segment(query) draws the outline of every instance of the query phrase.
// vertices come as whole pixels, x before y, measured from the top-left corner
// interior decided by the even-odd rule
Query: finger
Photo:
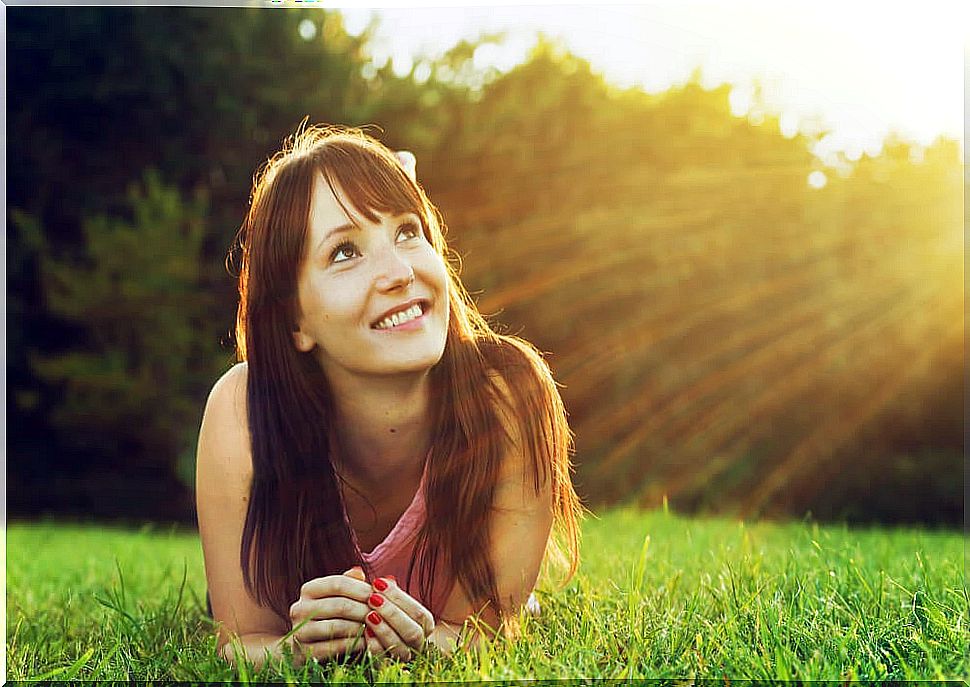
[[[367,652],[376,668],[381,668],[396,660],[388,652],[375,637],[367,640]]]
[[[424,632],[425,636],[430,635],[435,626],[435,618],[429,610],[400,587],[393,578],[383,577],[374,580],[373,587],[376,594],[381,595],[392,602],[418,624]]]
[[[365,582],[367,581],[363,569],[359,566],[355,566],[342,574],[352,577],[360,581]]]
[[[302,650],[319,661],[326,661],[342,654],[351,654],[366,651],[367,645],[364,636],[359,637],[343,638],[306,644],[302,645]]]
[[[306,582],[301,586],[300,597],[297,602],[334,596],[343,596],[365,602],[371,591],[370,585],[366,582],[346,574],[341,574],[315,578]]]
[[[368,605],[356,600],[341,596],[333,596],[320,599],[303,600],[291,608],[291,615],[294,625],[306,619],[313,621],[320,620],[341,619],[362,623],[370,609]]]
[[[386,624],[391,626],[396,633],[409,647],[415,650],[421,650],[427,635],[421,625],[392,601],[376,592],[369,599],[368,603]],[[369,613],[368,619],[374,619]]]
[[[410,661],[412,656],[411,648],[408,644],[389,623],[384,621],[382,617],[375,611],[371,611],[365,618],[366,625],[373,633],[383,648],[384,653],[388,655],[403,661]]]
[[[345,574],[340,574],[315,578],[304,583],[301,587],[301,598],[321,598],[329,596],[345,596],[363,601],[368,594],[370,585],[364,580]]]
[[[385,655],[385,650],[371,628],[365,625],[365,638],[367,646],[367,650],[368,654],[377,659]]]
[[[307,644],[341,638],[355,637],[363,633],[363,624],[359,622],[341,619],[329,619],[320,621],[312,621],[307,623],[294,632],[294,635],[300,643]]]

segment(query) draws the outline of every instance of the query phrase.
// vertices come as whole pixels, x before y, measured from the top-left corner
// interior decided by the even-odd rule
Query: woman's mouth
[[[390,315],[385,317],[371,326],[372,329],[383,330],[387,330],[405,327],[408,323],[413,323],[412,327],[406,327],[412,329],[429,309],[429,304],[422,301],[413,304],[406,308],[395,312]]]

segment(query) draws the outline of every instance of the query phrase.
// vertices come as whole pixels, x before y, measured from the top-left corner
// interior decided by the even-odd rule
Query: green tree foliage
[[[202,289],[202,250],[208,201],[202,192],[187,200],[174,188],[164,185],[156,171],[148,171],[141,183],[128,187],[129,218],[97,215],[83,222],[83,253],[55,256],[37,220],[18,214],[18,226],[39,255],[41,281],[49,314],[75,326],[82,335],[51,355],[34,348],[30,353],[31,369],[42,381],[59,389],[60,403],[51,411],[50,424],[79,449],[97,452],[99,468],[122,473],[168,475],[177,474],[190,483],[194,476],[193,456],[200,413],[197,400],[229,361],[215,337],[199,334],[212,329],[208,320],[214,294]]]
[[[66,8],[14,7],[7,13],[7,80],[11,106],[8,121],[8,202],[12,213],[29,221],[8,225],[8,379],[12,394],[8,463],[15,509],[31,511],[59,505],[49,491],[49,479],[56,475],[77,484],[82,475],[107,474],[121,454],[126,465],[172,465],[187,444],[187,432],[195,431],[216,362],[225,366],[235,314],[235,285],[226,271],[226,252],[244,215],[254,169],[302,119],[363,124],[371,117],[378,99],[360,75],[365,37],[350,37],[344,30],[339,12],[279,11],[251,8]],[[145,217],[134,218],[128,186],[152,167],[171,189],[152,180],[138,206],[157,211],[174,223],[177,206],[182,208],[186,228],[203,220],[196,206],[172,198],[193,198],[202,191],[209,200],[203,223],[183,246],[194,258],[179,257],[178,275],[114,262],[101,246],[107,240],[117,249],[133,243],[145,252],[124,250],[116,258],[162,261],[173,251]],[[111,315],[117,306],[106,296],[122,281],[134,304],[156,305],[108,328],[84,303]],[[136,439],[131,430],[151,407],[144,405],[152,387],[143,377],[126,381],[126,374],[161,374],[155,382],[158,393],[171,394],[161,418]],[[93,256],[87,273],[65,297],[56,262],[71,254]],[[184,320],[167,317],[169,311],[191,314],[198,358],[187,365]],[[158,287],[168,300],[189,283],[192,290],[177,298],[194,304],[183,311],[173,304],[161,310],[146,294]],[[116,431],[136,444],[117,451],[105,445]],[[74,508],[96,515],[101,505],[77,502]],[[303,21],[315,28],[312,41],[300,36]],[[182,382],[190,374],[200,375],[188,387]],[[139,337],[130,333],[142,326],[150,328]],[[52,271],[42,278],[43,261]],[[27,351],[39,362],[31,366]],[[190,507],[178,517],[191,517]]]
[[[315,121],[365,122],[372,114],[375,101],[360,74],[362,38],[347,36],[338,13],[315,11],[268,11],[255,8],[54,8],[20,7],[10,11],[8,86],[15,97],[10,129],[26,136],[10,137],[11,156],[19,175],[11,175],[18,206],[29,196],[31,212],[67,197],[69,209],[99,210],[123,207],[125,184],[150,165],[181,186],[206,185],[220,198],[245,198],[255,161],[272,151],[303,115]],[[300,23],[310,22],[317,32],[312,41],[300,38]]]

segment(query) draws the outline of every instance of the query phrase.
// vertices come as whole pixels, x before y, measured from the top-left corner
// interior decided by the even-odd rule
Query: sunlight
[[[857,161],[861,158],[862,154],[862,150],[861,146],[855,143],[850,143],[847,147],[845,151],[845,155],[848,160],[853,162]]]
[[[729,97],[731,112],[734,116],[741,117],[745,116],[749,111],[753,103],[753,89],[750,85],[746,86],[742,85],[733,85]]]
[[[418,64],[415,69],[413,74],[413,78],[416,83],[420,85],[426,83],[431,76],[432,70],[430,63],[422,61]]]
[[[378,50],[394,56],[401,51],[434,59],[462,38],[473,39],[485,32],[505,31],[505,45],[479,48],[474,57],[475,69],[495,68],[504,73],[526,58],[537,31],[563,39],[567,47],[618,86],[636,85],[653,94],[685,81],[694,69],[701,66],[704,86],[731,83],[731,112],[744,117],[752,108],[755,81],[762,85],[759,108],[782,117],[782,133],[789,137],[821,125],[832,131],[822,158],[832,163],[830,153],[849,150],[849,159],[858,159],[861,150],[878,152],[882,138],[893,129],[926,145],[940,133],[963,140],[963,42],[969,37],[970,11],[951,4],[928,0],[908,12],[876,12],[862,3],[845,5],[827,1],[776,3],[760,0],[739,0],[725,4],[709,2],[659,2],[633,7],[531,6],[393,8],[378,10],[355,8],[342,10],[349,32],[362,33],[372,16],[380,19],[373,47],[378,68],[384,63]]]
[[[527,46],[520,41],[508,41],[504,44],[484,43],[476,48],[473,57],[473,63],[476,69],[483,71],[493,68],[503,72],[509,71],[522,61],[527,50]]]
[[[792,138],[798,134],[799,130],[799,123],[798,118],[794,113],[786,112],[780,116],[780,133],[786,138]]]
[[[311,19],[303,19],[298,26],[298,32],[301,38],[306,41],[311,41],[317,36],[317,26]]]
[[[392,70],[395,75],[400,78],[403,78],[410,74],[414,66],[414,63],[410,54],[400,51],[393,54],[392,59]]]
[[[819,189],[824,188],[827,183],[827,178],[825,174],[819,170],[815,170],[809,174],[807,179],[808,185],[815,189]]]

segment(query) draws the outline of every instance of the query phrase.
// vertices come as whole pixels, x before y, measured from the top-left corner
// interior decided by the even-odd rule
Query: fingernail
[[[397,578],[393,575],[386,575],[385,577],[396,583],[397,582]]]
[[[376,594],[372,594],[369,598],[369,603],[375,607],[379,607],[383,605],[384,599],[380,595]]]
[[[372,611],[365,618],[372,624],[377,625],[381,623],[381,618],[376,612]]]
[[[378,578],[374,581],[373,586],[377,591],[385,591],[388,586],[386,581],[382,578]]]
[[[365,634],[368,638],[372,638],[376,637],[376,634],[369,626],[365,626]]]

